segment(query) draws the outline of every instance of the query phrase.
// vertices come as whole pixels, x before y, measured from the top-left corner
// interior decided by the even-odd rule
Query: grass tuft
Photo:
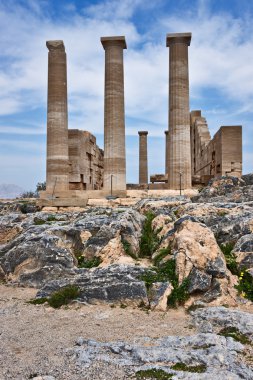
[[[163,259],[164,258],[168,255],[171,254],[171,247],[166,247],[168,248],[163,248],[159,250],[159,252],[155,257],[153,261],[154,265],[157,266],[158,266]]]
[[[239,274],[239,271],[238,266],[236,262],[236,257],[234,253],[232,253],[232,251],[234,247],[235,244],[232,242],[228,242],[228,243],[220,245],[221,250],[223,253],[225,257],[227,267],[231,272],[232,274],[237,275]]]
[[[79,288],[73,285],[68,285],[51,294],[51,296],[47,298],[45,297],[35,299],[28,301],[28,303],[36,305],[43,304],[47,301],[49,305],[54,308],[58,308],[62,306],[62,305],[66,305],[79,296],[80,292]]]
[[[125,253],[131,257],[135,260],[137,260],[137,256],[136,255],[132,250],[131,244],[126,240],[122,239],[122,243]]]
[[[161,231],[153,231],[152,226],[152,222],[156,215],[152,212],[150,211],[145,214],[146,218],[143,225],[142,234],[140,242],[140,251],[139,256],[142,257],[148,257],[150,258],[157,248],[160,241],[158,234]]]
[[[248,337],[244,334],[239,331],[236,327],[226,327],[224,328],[217,334],[226,337],[231,337],[235,340],[243,344],[249,344],[251,345],[252,343]]]
[[[96,257],[96,256],[91,259],[88,259],[83,256],[79,256],[77,257],[78,263],[78,267],[81,268],[85,268],[89,269],[94,267],[98,267],[101,264],[102,260],[100,257]]]
[[[197,373],[203,373],[205,372],[207,368],[206,365],[203,365],[189,366],[184,363],[177,363],[171,367],[173,369],[179,371],[183,371]]]
[[[161,369],[157,369],[153,368],[152,369],[142,370],[136,372],[136,378],[139,379],[157,379],[164,380],[171,379],[173,375],[171,374],[169,374]]]
[[[46,303],[48,300],[46,297],[41,297],[43,298],[36,298],[29,301],[28,302],[29,304],[38,305]]]
[[[189,281],[187,278],[183,280],[182,284],[180,286],[178,281],[178,277],[176,273],[176,263],[175,259],[170,259],[165,263],[161,265],[157,268],[153,268],[153,272],[147,271],[140,277],[145,283],[148,291],[151,287],[154,282],[165,282],[169,281],[172,285],[174,289],[172,291],[168,298],[167,302],[168,306],[174,308],[178,306],[183,305],[189,297],[188,289]]]

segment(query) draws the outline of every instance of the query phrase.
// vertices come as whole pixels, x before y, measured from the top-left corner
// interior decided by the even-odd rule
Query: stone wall
[[[70,177],[69,186],[69,190],[100,190],[103,185],[103,151],[96,144],[96,138],[89,132],[76,129],[68,129],[69,153],[70,170],[69,179]]]
[[[191,146],[192,168],[192,175],[193,183],[201,183],[206,184],[212,177],[220,177],[225,175],[229,175],[237,177],[241,177],[242,173],[242,126],[222,126],[214,136],[212,140],[211,138],[206,119],[201,116],[201,111],[191,111]]]

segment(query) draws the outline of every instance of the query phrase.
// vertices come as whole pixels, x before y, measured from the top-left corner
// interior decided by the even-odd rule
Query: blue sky
[[[69,128],[85,129],[96,135],[98,144],[103,147],[104,52],[100,42],[100,36],[125,35],[128,47],[124,53],[125,73],[125,93],[127,152],[127,182],[138,182],[138,130],[148,130],[149,173],[164,173],[164,132],[168,127],[168,50],[165,45],[166,32],[192,32],[192,41],[189,51],[190,91],[190,109],[200,109],[207,120],[212,135],[223,125],[243,125],[243,173],[253,172],[253,1],[243,0],[155,0],[151,1],[133,0],[88,1],[84,0],[0,0],[0,179],[0,183],[15,183],[27,190],[35,188],[36,183],[45,179],[47,70],[47,50],[44,41],[52,39],[63,39],[66,47],[68,67]]]

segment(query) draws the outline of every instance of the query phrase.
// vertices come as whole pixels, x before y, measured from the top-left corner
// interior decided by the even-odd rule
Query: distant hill
[[[15,198],[19,196],[20,194],[24,192],[24,189],[17,185],[13,184],[0,184],[0,199],[3,198],[1,199],[11,198]]]

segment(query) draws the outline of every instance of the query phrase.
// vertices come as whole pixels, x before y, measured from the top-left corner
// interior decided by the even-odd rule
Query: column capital
[[[65,53],[65,49],[64,42],[61,40],[49,40],[51,41],[46,41],[46,45],[49,51],[64,51]]]
[[[125,36],[113,36],[109,37],[101,37],[100,40],[102,44],[104,49],[105,49],[112,46],[118,46],[123,48],[121,49],[127,49],[127,45],[126,43]]]
[[[138,131],[139,136],[146,135],[148,135],[148,131]]]
[[[182,43],[188,45],[189,47],[191,42],[191,38],[192,34],[189,32],[185,33],[170,33],[166,35],[166,47],[169,47],[174,44],[178,43]]]

